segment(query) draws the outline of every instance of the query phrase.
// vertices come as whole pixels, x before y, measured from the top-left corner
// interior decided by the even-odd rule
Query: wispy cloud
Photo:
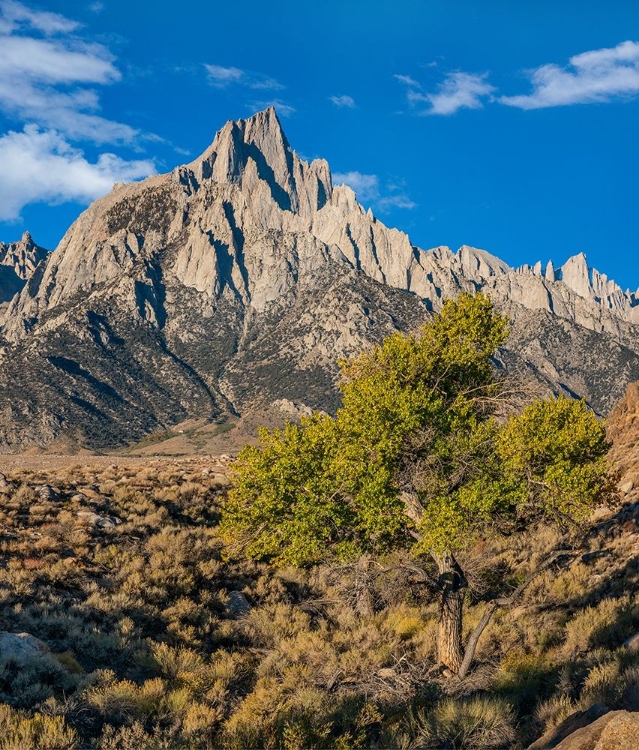
[[[57,13],[34,10],[15,0],[3,0],[0,4],[0,33],[7,34],[26,26],[46,34],[66,33],[71,32],[79,28],[80,24]]]
[[[94,13],[98,14],[102,12],[103,11],[105,6],[103,2],[97,1],[98,2],[94,2],[89,5],[89,10]]]
[[[380,195],[379,186],[379,179],[377,175],[373,174],[364,174],[358,171],[348,171],[350,172],[334,173],[332,176],[334,184],[344,184],[349,186],[356,193],[359,200],[365,203],[371,203],[379,199]]]
[[[529,95],[503,96],[498,100],[503,104],[527,110],[586,103],[608,102],[619,97],[629,97],[639,95],[639,42],[625,41],[612,48],[604,48],[585,52],[571,57],[567,66],[563,67],[553,64],[546,64],[528,72],[534,90]]]
[[[398,74],[394,74],[394,78],[400,82],[410,87],[421,88],[421,85],[414,79],[408,75]]]
[[[98,113],[100,108],[99,97],[93,86],[113,84],[121,79],[121,74],[115,66],[115,58],[104,45],[86,42],[71,33],[78,28],[78,24],[57,14],[36,12],[12,0],[11,2],[0,2],[0,109],[7,115],[19,121],[34,122],[42,126],[56,129],[73,138],[90,140],[97,143],[132,142],[140,133],[127,124],[107,119]],[[43,33],[44,37],[33,34]]]
[[[380,198],[376,203],[376,207],[380,212],[384,213],[393,208],[410,209],[414,208],[418,205],[405,194],[398,194],[396,195],[391,195]]]
[[[273,78],[260,73],[248,71],[235,67],[227,67],[215,64],[204,64],[209,83],[216,88],[226,88],[232,85],[240,85],[249,88],[259,90],[281,90],[285,87]]]
[[[16,218],[23,205],[37,201],[90,200],[107,191],[115,181],[142,177],[156,171],[150,159],[128,161],[111,153],[100,154],[90,162],[73,142],[82,142],[136,145],[146,135],[130,125],[106,118],[100,112],[100,99],[96,87],[117,83],[122,78],[112,53],[103,45],[86,41],[78,35],[80,24],[59,14],[37,11],[15,0],[0,0],[0,112],[18,127],[1,136],[0,188],[1,218]],[[41,176],[33,174],[37,167]]]
[[[250,102],[248,106],[252,113],[265,109],[271,106],[275,107],[278,114],[284,117],[288,117],[292,115],[296,112],[296,108],[292,105],[280,99],[274,99],[272,100],[268,100],[254,101]]]
[[[329,96],[330,101],[339,108],[344,108],[355,109],[357,106],[355,100],[351,96],[347,95],[335,96]]]
[[[417,204],[408,197],[402,190],[402,186],[392,183],[387,183],[383,194],[381,189],[379,177],[374,174],[365,174],[357,171],[346,172],[333,174],[333,183],[337,185],[344,184],[352,188],[361,203],[372,206],[381,213],[385,213],[393,208],[414,209]]]
[[[155,166],[151,160],[127,161],[112,153],[102,153],[95,162],[89,162],[80,149],[75,148],[59,134],[53,131],[40,131],[36,125],[27,125],[23,132],[9,132],[0,138],[0,220],[5,221],[18,219],[21,209],[28,204],[38,202],[54,204],[70,201],[86,203],[108,192],[115,182],[135,180],[155,172]]]
[[[414,104],[423,103],[429,105],[421,114],[430,115],[451,115],[462,109],[479,109],[483,107],[483,99],[494,93],[496,89],[486,81],[487,74],[477,74],[462,72],[454,72],[449,74],[434,93],[422,93],[410,90],[408,94],[409,101]]]

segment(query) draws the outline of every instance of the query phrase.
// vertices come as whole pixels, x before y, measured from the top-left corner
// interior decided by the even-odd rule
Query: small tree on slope
[[[605,500],[610,489],[605,460],[607,449],[604,428],[582,402],[560,398],[535,402],[501,426],[495,419],[503,398],[502,384],[496,379],[492,357],[507,338],[507,322],[484,296],[461,295],[456,301],[446,301],[441,312],[415,336],[396,333],[352,361],[341,362],[343,403],[334,418],[319,413],[277,430],[260,430],[260,447],[246,446],[237,459],[234,485],[224,510],[222,529],[227,541],[240,545],[245,555],[279,564],[309,565],[333,555],[344,558],[398,549],[409,551],[417,563],[429,555],[437,564],[440,599],[438,661],[462,677],[467,672],[478,638],[498,603],[492,603],[465,652],[462,645],[463,604],[467,581],[455,555],[478,540],[497,533],[515,533],[533,522],[548,522],[564,528],[584,520],[594,505]]]

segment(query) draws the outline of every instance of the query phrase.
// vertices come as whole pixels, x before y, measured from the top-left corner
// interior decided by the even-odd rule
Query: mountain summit
[[[0,448],[15,450],[62,440],[95,448],[125,443],[190,418],[220,421],[231,415],[246,415],[277,402],[331,410],[337,403],[334,362],[395,330],[412,328],[459,291],[485,289],[513,319],[513,333],[502,362],[549,388],[585,396],[599,413],[607,412],[629,381],[639,378],[638,299],[588,267],[584,256],[577,255],[559,269],[539,264],[513,269],[487,252],[464,246],[455,253],[445,247],[422,251],[404,233],[387,227],[361,206],[349,186],[333,186],[329,166],[324,160],[304,161],[290,147],[273,107],[244,120],[228,121],[202,156],[170,173],[115,187],[82,214],[9,305],[0,321],[2,342],[0,378]]]

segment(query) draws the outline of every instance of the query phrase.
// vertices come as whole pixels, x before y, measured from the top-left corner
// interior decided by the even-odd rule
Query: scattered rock
[[[114,528],[121,523],[121,520],[114,517],[106,516],[102,516],[92,511],[78,511],[76,514],[80,522],[93,527],[104,529],[109,529]]]
[[[205,476],[209,476],[212,472],[210,468],[206,468],[202,470],[202,475]]]
[[[59,493],[51,486],[47,484],[35,488],[35,490],[41,500],[45,501],[53,502],[59,499]]]
[[[634,487],[634,482],[630,480],[623,483],[619,486],[619,490],[622,494],[627,495],[631,493]]]
[[[251,607],[245,595],[239,591],[231,591],[228,595],[228,599],[226,605],[226,613],[233,617],[239,617],[245,615],[250,611]]]
[[[226,487],[231,484],[231,480],[224,474],[219,473],[215,473],[211,475],[211,479],[220,487]]]
[[[639,632],[637,632],[624,641],[623,646],[625,648],[632,651],[639,651]]]
[[[529,746],[528,750],[548,750],[554,748],[566,738],[571,735],[577,730],[590,724],[609,712],[609,708],[602,704],[595,704],[586,711],[579,711],[572,714],[568,717],[556,727],[548,731],[544,735]]]
[[[7,660],[10,659],[20,662],[26,662],[36,658],[42,657],[50,652],[49,647],[41,640],[27,633],[14,633],[3,631],[0,634],[0,658]]]

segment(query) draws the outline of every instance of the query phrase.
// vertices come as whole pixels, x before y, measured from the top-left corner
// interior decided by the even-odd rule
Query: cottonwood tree
[[[497,534],[515,534],[534,522],[546,522],[564,528],[584,520],[594,505],[605,500],[611,490],[604,459],[608,448],[603,427],[582,402],[562,398],[537,401],[504,422],[495,418],[504,403],[504,385],[497,377],[492,357],[507,338],[507,320],[495,312],[489,298],[464,294],[454,301],[447,301],[439,313],[415,335],[395,334],[353,360],[341,362],[343,404],[334,417],[318,413],[281,429],[260,431],[260,446],[246,446],[237,457],[234,486],[223,512],[222,531],[230,545],[238,545],[247,556],[276,564],[310,565],[332,556],[352,558],[402,549],[411,555],[413,565],[423,567],[425,558],[435,561],[440,602],[438,657],[441,664],[462,677],[467,673],[480,635],[498,605],[512,601],[524,585],[510,597],[491,602],[464,650],[462,642],[463,608],[467,582],[458,554],[478,540]]]

